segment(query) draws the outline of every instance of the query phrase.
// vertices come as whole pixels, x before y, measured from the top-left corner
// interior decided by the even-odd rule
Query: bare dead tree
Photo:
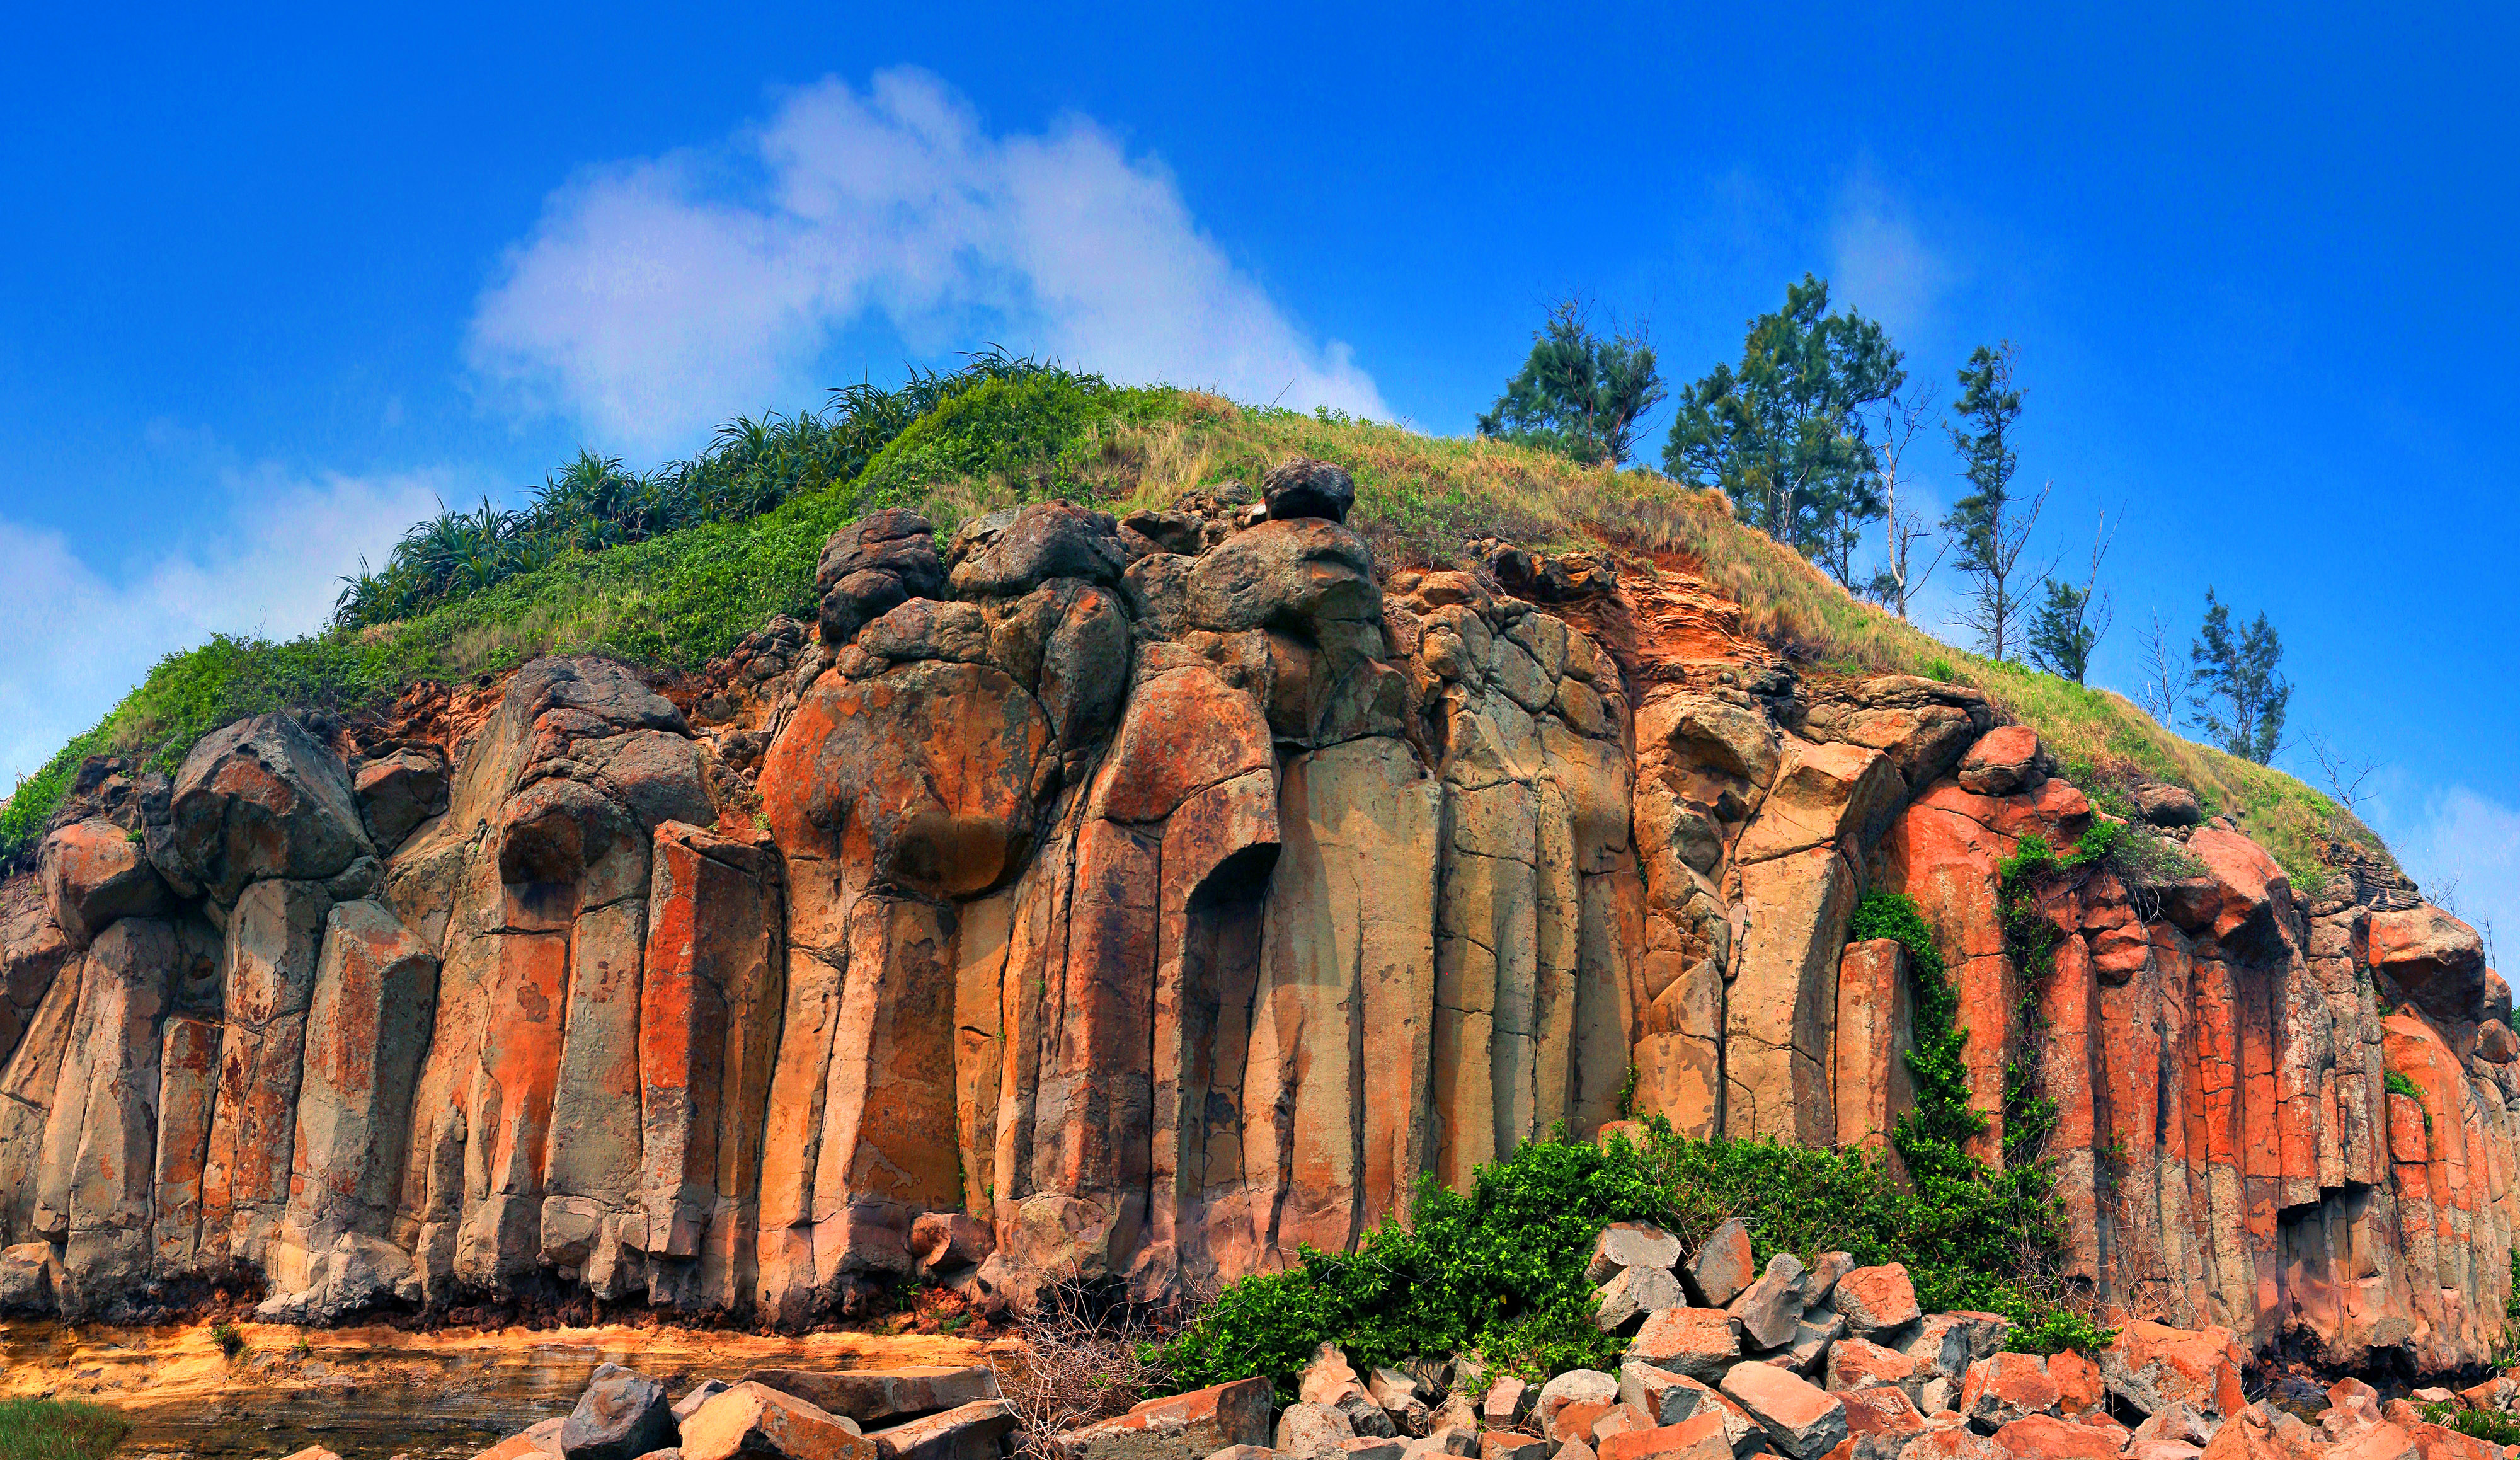
[[[2017,514],[2005,511],[2009,504],[2000,504],[1982,520],[1982,525],[1966,530],[1961,570],[1971,580],[1972,588],[1963,608],[1950,622],[1975,635],[1990,657],[2000,662],[2018,657],[2024,633],[2031,590],[2048,578],[2048,569],[2024,570],[2022,561],[2052,487],[2052,480],[2046,482]]]
[[[2359,812],[2366,782],[2383,764],[2372,758],[2355,758],[2320,735],[2315,733],[2306,736],[2303,743],[2318,765],[2334,798],[2350,812]]]
[[[2138,634],[2139,678],[2137,699],[2146,712],[2165,728],[2175,728],[2194,707],[2194,676],[2185,654],[2177,646],[2171,630],[2155,609],[2148,611],[2147,623]]]
[[[1880,439],[1876,449],[1876,470],[1884,507],[1885,564],[1869,584],[1868,595],[1894,611],[1903,620],[1909,617],[1910,607],[1949,552],[1950,543],[1928,520],[1912,509],[1903,512],[1898,503],[1899,487],[1909,479],[1903,466],[1914,437],[1936,415],[1939,392],[1930,382],[1919,381],[1902,393],[1887,398],[1879,407]],[[1920,568],[1914,566],[1917,546],[1930,538],[1935,544],[1934,556]]]

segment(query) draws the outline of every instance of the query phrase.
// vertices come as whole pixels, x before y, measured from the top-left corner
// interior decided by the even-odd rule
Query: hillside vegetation
[[[950,376],[919,376],[898,391],[845,391],[827,412],[734,424],[708,452],[639,479],[590,455],[557,476],[524,513],[451,514],[416,527],[393,562],[349,583],[336,626],[290,642],[223,636],[164,659],[121,704],[21,785],[0,815],[0,857],[28,856],[83,757],[111,751],[171,768],[202,735],[238,716],[293,706],[346,711],[385,704],[412,682],[502,671],[542,653],[599,650],[676,669],[696,669],[777,613],[812,617],[816,556],[833,528],[880,505],[919,504],[944,532],[969,515],[1021,500],[1058,496],[1122,512],[1230,479],[1253,484],[1270,464],[1296,453],[1338,462],[1356,477],[1355,522],[1389,565],[1448,563],[1480,536],[1629,556],[1629,571],[1652,571],[1642,552],[1676,552],[1743,605],[1743,624],[1816,673],[1908,672],[1972,685],[2042,735],[2077,781],[2108,803],[2117,782],[2138,775],[2187,786],[2211,811],[2234,811],[2300,883],[2318,886],[2321,836],[2381,847],[2352,815],[2289,776],[2177,737],[2119,695],[1959,652],[1840,590],[1799,555],[1735,521],[1726,499],[1649,472],[1583,466],[1551,452],[1493,439],[1436,437],[1340,415],[1248,408],[1200,391],[1114,387],[1094,376],[993,355]]]

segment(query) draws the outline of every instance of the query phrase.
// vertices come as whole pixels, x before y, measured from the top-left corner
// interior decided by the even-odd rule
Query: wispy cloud
[[[1835,297],[1881,321],[1895,337],[1922,333],[1935,324],[1940,298],[1957,277],[1951,261],[1927,242],[1908,202],[1866,170],[1859,170],[1840,188],[1827,224]]]
[[[0,620],[13,628],[0,642],[0,793],[96,721],[163,656],[218,632],[294,635],[317,627],[328,617],[341,574],[353,570],[362,555],[379,562],[410,522],[433,512],[438,496],[456,494],[452,474],[431,472],[375,478],[298,477],[266,467],[219,473],[215,490],[226,502],[223,520],[158,554],[101,569],[80,557],[61,534],[0,517]]]
[[[2430,895],[2481,930],[2491,927],[2505,975],[2520,975],[2510,964],[2520,961],[2520,809],[2463,786],[2453,785],[2423,797],[2409,811],[2399,811],[2395,801],[2381,805],[2376,822],[2403,865]]]
[[[810,393],[812,366],[842,329],[878,317],[912,340],[998,340],[1123,379],[1210,387],[1240,397],[1388,415],[1372,382],[1342,342],[1312,338],[1196,224],[1170,173],[1088,118],[1070,117],[1040,135],[990,135],[968,103],[927,72],[899,68],[878,73],[865,93],[830,78],[789,96],[766,124],[714,146],[594,169],[552,194],[533,234],[512,250],[471,322],[469,360],[491,391],[522,409],[557,411],[634,448],[672,449],[726,414]]]

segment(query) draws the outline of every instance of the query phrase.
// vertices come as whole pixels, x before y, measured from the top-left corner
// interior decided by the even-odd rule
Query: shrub
[[[0,1400],[0,1460],[103,1460],[115,1449],[131,1426],[112,1410],[86,1403],[30,1398]]]
[[[2422,1407],[2419,1413],[2426,1422],[2441,1425],[2497,1446],[2506,1446],[2520,1442],[2520,1417],[2498,1410],[2464,1408],[2453,1401],[2436,1401]]]
[[[248,1348],[248,1341],[233,1322],[222,1320],[213,1324],[210,1329],[210,1337],[225,1358],[232,1362],[241,1357]]]

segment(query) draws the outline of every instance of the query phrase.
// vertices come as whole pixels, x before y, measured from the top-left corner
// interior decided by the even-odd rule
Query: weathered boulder
[[[1860,1339],[1879,1339],[1896,1333],[1922,1316],[1912,1285],[1903,1264],[1892,1263],[1854,1269],[1839,1280],[1835,1289],[1834,1307],[1845,1317],[1849,1332]]]
[[[599,1364],[560,1433],[560,1451],[564,1460],[633,1460],[675,1443],[677,1426],[663,1385],[633,1370],[610,1363]]]
[[[2025,725],[1999,726],[1978,739],[1960,758],[1957,779],[1964,790],[1984,796],[2004,796],[2030,787],[2037,774],[2042,752],[2036,733]]]
[[[449,804],[449,782],[445,760],[431,750],[406,748],[360,764],[353,778],[354,795],[365,826],[376,847],[389,853],[426,820],[444,811]]]
[[[1596,1295],[1595,1322],[1605,1334],[1622,1331],[1642,1317],[1658,1311],[1683,1309],[1687,1300],[1678,1278],[1669,1269],[1656,1267],[1636,1267],[1619,1270]]]
[[[1315,517],[1265,523],[1238,534],[1197,560],[1187,580],[1185,606],[1187,619],[1193,627],[1224,633],[1274,627],[1318,635],[1327,622],[1378,624],[1382,597],[1373,579],[1372,551],[1363,538],[1336,523]]]
[[[1802,1286],[1806,1273],[1805,1265],[1789,1252],[1776,1253],[1762,1275],[1728,1305],[1728,1310],[1739,1320],[1746,1344],[1754,1350],[1778,1348],[1793,1342],[1804,1308]]]
[[[51,1243],[34,1241],[0,1249],[0,1315],[50,1317],[58,1311],[58,1265]]]
[[[2442,1021],[2474,1021],[2479,1015],[2487,974],[2482,937],[2471,927],[2429,903],[2407,910],[2371,914],[2368,927],[2368,960],[2373,971],[2387,975],[2406,995]]]
[[[957,597],[1012,597],[1024,594],[1053,578],[1080,579],[1107,585],[1117,583],[1129,561],[1112,520],[1104,514],[1060,502],[1037,503],[974,519],[956,531],[949,554],[949,584]]]
[[[1686,1271],[1703,1305],[1720,1309],[1731,1303],[1756,1277],[1755,1258],[1746,1224],[1738,1217],[1727,1218],[1707,1236],[1686,1265]]]
[[[1274,1437],[1275,1447],[1280,1454],[1306,1460],[1337,1460],[1357,1438],[1347,1415],[1332,1405],[1309,1401],[1299,1401],[1286,1407],[1278,1417]]]
[[[1333,1344],[1324,1343],[1300,1376],[1299,1400],[1304,1403],[1324,1405],[1340,1413],[1350,1427],[1352,1437],[1388,1437],[1397,1432],[1390,1417],[1364,1384],[1341,1351]]]
[[[2031,1414],[2007,1422],[1992,1433],[1996,1445],[2005,1453],[2026,1460],[2112,1460],[2124,1452],[2128,1439],[2124,1432],[2083,1424],[2047,1414]]]
[[[1838,1393],[1883,1386],[1905,1389],[1914,1383],[1917,1364],[1910,1356],[1860,1338],[1838,1341],[1829,1346],[1826,1357],[1825,1389]]]
[[[2145,782],[2135,787],[2132,794],[2137,808],[2146,822],[2157,826],[2174,827],[2194,826],[2202,820],[2202,810],[2196,796],[2185,788],[2162,782]]]
[[[1355,501],[1355,486],[1349,472],[1333,464],[1304,457],[1292,457],[1273,467],[1263,476],[1262,489],[1268,517],[1273,520],[1316,518],[1343,524]]]
[[[1735,1453],[1721,1412],[1711,1409],[1668,1425],[1628,1431],[1605,1438],[1598,1451],[1599,1460],[1732,1460]]]
[[[74,942],[84,945],[117,918],[162,916],[171,901],[165,885],[146,856],[141,839],[105,818],[90,818],[58,828],[44,839],[39,851],[39,873],[52,921]]]
[[[1741,1321],[1735,1314],[1720,1309],[1674,1306],[1652,1311],[1625,1350],[1625,1360],[1714,1383],[1739,1358],[1741,1350]]]
[[[1533,1414],[1542,1437],[1555,1442],[1590,1437],[1594,1424],[1619,1403],[1620,1383],[1614,1376],[1598,1371],[1578,1369],[1559,1374],[1542,1388]]]
[[[2025,1416],[2055,1413],[2061,1402],[2061,1392],[2039,1358],[2027,1354],[2002,1352],[1972,1362],[1964,1373],[1958,1408],[1981,1431],[1991,1434]]]
[[[985,1365],[817,1371],[781,1367],[753,1369],[743,1379],[809,1401],[825,1411],[848,1418],[863,1427],[1001,1398],[995,1370]]]
[[[374,855],[345,764],[288,715],[266,714],[244,719],[202,737],[186,756],[175,780],[170,806],[170,876],[201,886],[221,905],[232,904],[248,883],[260,878],[326,879],[343,871],[358,857]]]
[[[2179,1402],[2210,1421],[2228,1419],[2246,1403],[2241,1387],[2242,1358],[2228,1330],[2187,1331],[2146,1321],[2129,1322],[2099,1357],[2099,1377],[2109,1392],[2142,1415],[2154,1415]]]
[[[1013,1405],[1001,1397],[977,1400],[873,1432],[868,1437],[883,1460],[1000,1460],[1008,1438],[1020,1423]]]
[[[747,1380],[712,1396],[680,1424],[680,1449],[687,1460],[876,1460],[877,1449],[853,1421],[827,1412],[805,1400]]]
[[[1140,1403],[1124,1415],[1072,1431],[1054,1440],[1056,1452],[1064,1460],[1199,1460],[1229,1446],[1268,1444],[1273,1392],[1269,1381],[1255,1377]]]
[[[862,624],[909,599],[934,597],[944,587],[945,571],[929,524],[917,511],[887,507],[834,532],[822,550],[815,578],[823,644],[833,648],[849,639]]]
[[[1770,1363],[1743,1363],[1727,1373],[1721,1389],[1754,1417],[1779,1451],[1795,1460],[1818,1460],[1849,1437],[1845,1407],[1838,1399],[1790,1372]]]
[[[1608,1282],[1622,1270],[1639,1267],[1671,1270],[1680,1260],[1681,1249],[1679,1239],[1645,1222],[1618,1222],[1609,1224],[1597,1239],[1586,1272],[1586,1281],[1598,1286]]]

